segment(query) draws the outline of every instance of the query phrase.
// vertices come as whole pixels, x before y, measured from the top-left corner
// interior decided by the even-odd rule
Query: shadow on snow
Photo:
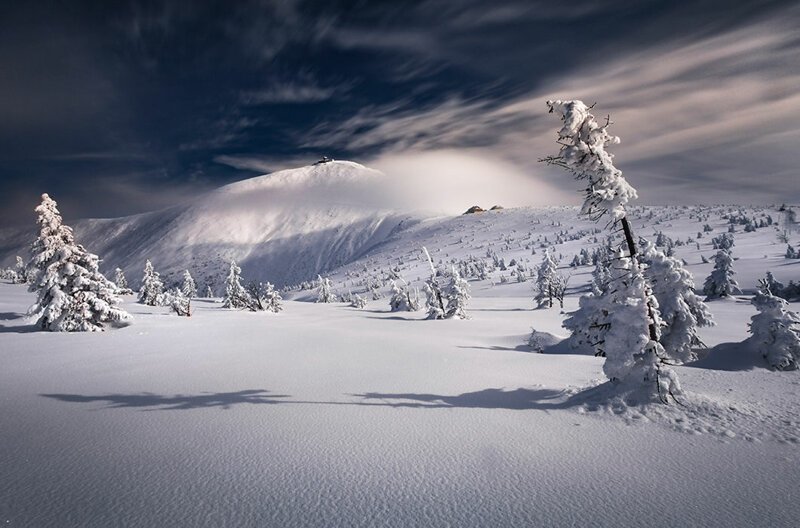
[[[183,395],[167,396],[149,393],[93,395],[65,394],[39,394],[44,397],[71,403],[107,403],[103,408],[132,408],[150,411],[157,410],[185,410],[211,408],[228,409],[237,404],[285,404],[436,409],[459,408],[463,409],[544,410],[568,409],[583,405],[592,410],[613,402],[633,406],[653,400],[644,391],[638,390],[620,392],[609,382],[578,391],[546,389],[528,389],[522,388],[511,390],[493,388],[453,395],[422,393],[386,393],[372,392],[348,395],[361,399],[357,401],[327,401],[293,400],[287,395],[273,395],[262,389],[223,393],[205,393],[197,395]]]
[[[254,389],[235,392],[217,393],[204,393],[197,395],[183,395],[167,396],[150,393],[128,394],[89,395],[69,394],[40,394],[40,396],[65,402],[82,403],[106,402],[105,408],[140,408],[146,410],[185,410],[217,407],[223,409],[228,409],[234,405],[243,404],[270,404],[283,403],[289,395],[273,395],[262,389]]]

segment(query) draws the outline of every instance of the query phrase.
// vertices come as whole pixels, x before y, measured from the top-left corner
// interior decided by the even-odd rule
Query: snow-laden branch
[[[562,146],[558,156],[545,158],[541,161],[563,167],[571,172],[579,179],[586,180],[585,197],[581,212],[596,219],[608,213],[615,222],[625,217],[625,206],[628,202],[637,198],[637,192],[624,178],[621,171],[614,166],[613,161],[614,156],[606,150],[606,146],[620,143],[620,139],[608,133],[609,120],[603,125],[597,122],[587,106],[580,100],[563,101],[557,100],[547,102],[550,112],[559,114],[564,125],[558,132],[558,143]]]

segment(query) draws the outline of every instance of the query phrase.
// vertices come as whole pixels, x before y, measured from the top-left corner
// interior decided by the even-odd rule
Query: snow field
[[[602,387],[581,393],[602,381],[602,359],[587,356],[534,354],[523,345],[531,327],[559,334],[558,310],[531,310],[531,298],[478,296],[470,305],[471,320],[421,321],[423,313],[389,313],[386,298],[358,311],[340,304],[286,303],[282,314],[231,311],[207,300],[195,300],[192,318],[178,318],[162,308],[123,303],[135,318],[134,326],[97,334],[32,333],[19,316],[33,299],[22,286],[0,285],[0,446],[0,518],[12,526],[527,526],[601,525],[706,526],[756,525],[795,526],[798,520],[792,497],[799,484],[797,438],[799,381],[794,373],[676,367],[688,394],[682,406],[622,406],[602,394]],[[732,322],[702,331],[708,346],[744,340],[751,306],[733,301],[710,304],[718,320]]]

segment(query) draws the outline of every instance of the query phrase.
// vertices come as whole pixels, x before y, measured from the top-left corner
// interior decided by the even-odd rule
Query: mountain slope
[[[120,266],[135,286],[148,257],[168,282],[177,280],[184,269],[190,269],[200,286],[208,282],[220,285],[231,258],[239,262],[247,279],[269,280],[279,285],[289,284],[312,278],[317,274],[352,261],[396,231],[416,222],[411,216],[394,213],[389,208],[378,205],[384,174],[353,162],[336,161],[287,170],[238,182],[218,189],[188,204],[161,211],[116,219],[88,219],[74,222],[76,239],[103,258],[103,270],[107,273]],[[4,264],[10,264],[15,254],[27,255],[27,246],[34,236],[31,230],[6,230],[0,236],[0,256]]]

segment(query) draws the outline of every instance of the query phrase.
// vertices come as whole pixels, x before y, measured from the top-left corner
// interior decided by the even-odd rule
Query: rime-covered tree
[[[740,291],[737,281],[733,278],[735,274],[733,267],[733,259],[730,252],[726,249],[720,249],[714,257],[714,268],[709,276],[705,280],[703,292],[706,296],[706,300],[728,297]]]
[[[250,299],[250,303],[249,308],[253,311],[266,311],[274,313],[279,313],[282,309],[282,298],[278,291],[275,290],[273,285],[269,282],[264,283],[260,282],[251,282],[247,288]]]
[[[592,271],[591,292],[596,296],[600,296],[606,291],[610,277],[608,266],[609,265],[607,248],[604,248],[603,255],[596,260],[594,270]]]
[[[365,308],[367,305],[367,299],[357,294],[352,294],[350,302],[350,306],[354,308],[361,309]]]
[[[35,210],[38,214],[39,235],[32,246],[33,257],[30,263],[30,270],[34,276],[28,289],[38,295],[36,301],[29,310],[29,315],[36,318],[36,324],[42,329],[52,331],[103,331],[107,325],[124,325],[130,322],[131,316],[119,307],[119,299],[115,294],[116,286],[99,271],[99,258],[74,242],[72,229],[64,225],[56,203],[46,194],[42,194],[42,202]]]
[[[466,307],[470,298],[469,284],[465,279],[461,277],[457,269],[453,267],[450,274],[448,283],[444,292],[447,302],[445,318],[467,319]]]
[[[603,305],[599,312],[607,314],[601,324],[603,328],[597,348],[606,358],[603,369],[609,379],[635,383],[648,382],[654,383],[656,391],[662,401],[666,401],[667,395],[679,394],[681,390],[677,377],[672,370],[663,366],[666,355],[662,346],[659,342],[661,323],[658,310],[658,302],[650,293],[645,279],[637,263],[621,251],[617,254],[611,269],[611,277],[608,293],[598,299]],[[651,322],[655,323],[656,332],[655,339],[641,329],[648,327]]]
[[[207,298],[213,298],[214,296],[214,292],[210,283],[206,285],[205,296]]]
[[[31,273],[26,266],[23,260],[20,256],[16,256],[16,263],[14,269],[16,277],[12,279],[14,283],[20,284],[24,284],[29,282],[30,278],[29,276]]]
[[[759,280],[759,290],[763,293],[768,294],[772,294],[777,296],[782,297],[781,293],[782,293],[785,287],[783,283],[780,282],[776,279],[771,271],[767,271],[764,278]]]
[[[553,286],[556,279],[557,271],[557,264],[548,247],[544,253],[542,262],[537,270],[536,291],[537,293],[534,300],[536,301],[538,307],[552,307],[554,297]]]
[[[426,295],[426,310],[428,319],[445,319],[447,312],[445,305],[445,298],[437,278],[437,271],[426,247],[423,247],[422,249],[430,268],[430,276],[426,281],[423,289]]]
[[[416,311],[420,309],[418,294],[416,290],[412,290],[406,282],[401,280],[400,284],[396,281],[392,281],[392,285],[390,301],[390,309],[392,312],[403,311]]]
[[[129,295],[133,294],[133,290],[129,286],[126,278],[122,269],[118,267],[115,270],[115,275],[114,282],[117,287],[116,293],[119,295]]]
[[[800,362],[800,316],[788,308],[788,303],[783,299],[768,292],[758,292],[751,301],[758,311],[756,315],[752,316],[750,326],[751,340],[757,350],[772,368],[779,370],[792,370],[797,369]]]
[[[646,266],[644,274],[658,303],[658,307],[662,323],[660,344],[664,347],[665,355],[670,359],[684,363],[697,358],[692,348],[703,345],[698,335],[698,328],[714,325],[713,318],[707,306],[694,291],[695,285],[692,276],[683,266],[682,262],[676,258],[668,256],[650,242],[642,241],[641,260]]]
[[[222,306],[224,308],[232,308],[239,309],[249,307],[251,301],[250,297],[241,282],[241,268],[237,266],[234,260],[231,260],[228,274],[225,283],[225,293]]]
[[[550,112],[559,115],[563,124],[558,133],[559,154],[541,160],[568,170],[579,180],[586,182],[581,213],[593,219],[608,218],[609,224],[620,227],[624,235],[626,250],[617,252],[611,267],[612,274],[608,293],[598,298],[597,312],[604,313],[602,347],[599,351],[606,355],[604,370],[611,380],[637,380],[655,386],[662,401],[666,401],[666,395],[680,391],[676,375],[663,365],[665,359],[663,349],[659,343],[661,322],[655,300],[644,278],[637,259],[637,250],[632,230],[626,215],[626,205],[637,197],[636,191],[613,164],[613,155],[605,148],[619,143],[619,138],[608,133],[609,120],[603,125],[597,122],[587,106],[581,101],[547,101]]]
[[[139,293],[139,302],[146,305],[153,306],[159,305],[159,296],[162,295],[164,288],[163,282],[161,281],[159,273],[155,271],[151,261],[148,259],[145,264],[142,281]]]
[[[189,270],[185,270],[183,275],[183,279],[182,283],[181,290],[186,297],[191,298],[197,297],[197,288],[194,280]]]
[[[176,287],[169,290],[163,293],[158,296],[158,305],[163,306],[168,306],[176,314],[179,316],[191,317],[191,297],[187,296],[183,290]]]
[[[326,277],[324,278],[318,275],[317,303],[332,303],[337,302],[337,295],[333,292],[332,285],[330,279]]]

